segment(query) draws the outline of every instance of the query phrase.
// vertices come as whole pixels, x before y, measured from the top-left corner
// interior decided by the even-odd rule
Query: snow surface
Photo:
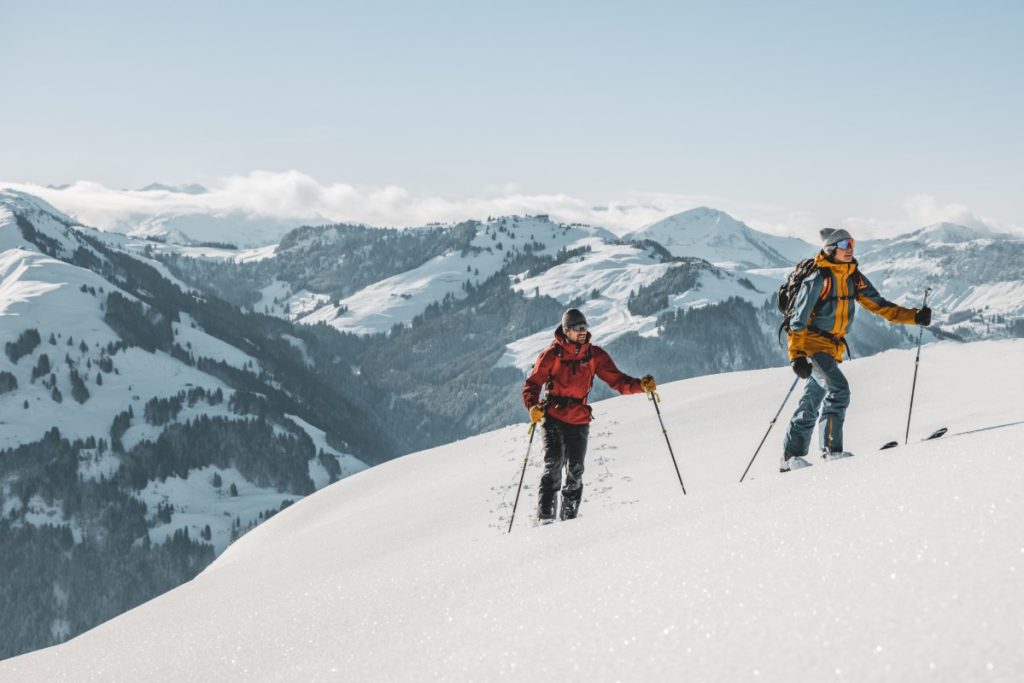
[[[663,681],[1019,681],[1024,679],[1024,463],[1020,450],[1024,424],[878,451],[880,443],[903,436],[914,351],[893,351],[843,364],[853,389],[846,444],[858,456],[784,475],[776,471],[784,426],[796,403],[791,399],[744,484],[737,482],[793,378],[786,368],[700,377],[663,386],[661,410],[689,495],[682,496],[654,410],[642,395],[596,403],[581,518],[540,528],[531,521],[541,455],[534,443],[512,535],[505,534],[528,441],[521,425],[407,456],[352,476],[294,505],[239,540],[194,580],[65,644],[0,663],[0,679],[7,681],[209,680],[326,681],[514,680]],[[943,425],[956,432],[1024,419],[1019,370],[1024,364],[1024,341],[930,344],[922,350],[912,433],[915,440]]]

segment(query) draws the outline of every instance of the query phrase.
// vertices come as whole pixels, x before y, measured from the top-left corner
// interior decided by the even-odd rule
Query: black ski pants
[[[577,425],[569,424],[548,416],[543,421],[545,451],[544,458],[544,470],[540,481],[539,500],[541,508],[553,509],[556,494],[561,486],[562,491],[563,507],[568,500],[576,509],[582,496],[584,465],[589,433],[589,424]],[[562,472],[565,467],[565,483],[562,487]]]

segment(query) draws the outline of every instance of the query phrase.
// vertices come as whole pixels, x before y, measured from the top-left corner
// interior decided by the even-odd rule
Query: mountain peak
[[[871,241],[879,245],[904,243],[945,244],[960,244],[982,239],[990,239],[998,237],[1006,237],[1007,235],[997,233],[985,227],[972,227],[950,222],[939,222],[915,229],[909,232],[900,234],[892,238],[880,239]]]
[[[45,215],[57,222],[66,226],[77,225],[77,221],[60,211],[44,200],[32,194],[8,188],[0,188],[0,207],[4,208],[16,215],[27,214]]]
[[[739,265],[749,268],[779,267],[793,263],[813,252],[813,247],[798,239],[773,236],[755,230],[723,211],[706,206],[702,206],[669,216],[626,236],[633,240],[651,239],[660,243],[676,256],[695,256],[724,267],[733,267]]]
[[[742,222],[737,220],[726,212],[711,207],[701,206],[672,215],[651,225],[655,225],[671,221],[675,223],[685,223],[699,221],[709,221],[719,224],[724,224],[730,226],[738,226],[747,227]]]
[[[993,233],[985,228],[971,227],[949,222],[939,222],[910,233],[917,239],[933,242],[957,243],[992,237]]]
[[[197,183],[176,185],[172,185],[160,183],[152,183],[138,190],[142,192],[160,191],[183,194],[192,194],[190,195],[204,194],[208,192],[207,188]]]

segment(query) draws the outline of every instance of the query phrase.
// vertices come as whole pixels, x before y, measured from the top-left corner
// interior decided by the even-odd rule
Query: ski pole
[[[794,380],[777,412],[770,422],[769,426],[764,435],[748,465],[739,481],[742,483],[749,470],[766,440],[772,428],[777,420],[800,378],[797,376]]]
[[[917,349],[915,361],[912,389],[905,436],[905,445],[907,445],[909,437],[909,431],[916,384],[924,326],[922,325],[919,331],[919,338],[917,344]],[[922,308],[927,307],[927,300],[932,288],[926,287],[922,304]]]
[[[509,526],[508,533],[511,533],[512,527],[517,506],[528,462],[529,454],[532,446],[533,438],[537,422],[531,422],[529,429],[529,438],[528,447],[524,458],[522,472],[514,504]]]
[[[678,465],[665,428],[658,405],[660,401],[660,395],[655,391],[648,392],[648,399],[651,400],[655,408],[661,428],[667,444],[670,455],[682,489],[682,493],[686,495],[685,487],[679,470]]]

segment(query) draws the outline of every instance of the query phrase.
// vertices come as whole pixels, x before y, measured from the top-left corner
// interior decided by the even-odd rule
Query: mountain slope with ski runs
[[[580,519],[537,527],[532,520],[541,453],[535,442],[511,535],[507,531],[528,438],[522,424],[407,456],[356,474],[306,498],[238,540],[196,579],[65,644],[0,663],[4,681],[196,680],[697,680],[1018,681],[1024,677],[1024,496],[1023,424],[1024,416],[1017,368],[1024,366],[1024,340],[928,344],[922,350],[909,445],[880,452],[881,443],[903,437],[915,352],[899,349],[843,364],[854,391],[845,444],[856,457],[786,474],[776,472],[784,428],[796,402],[791,399],[744,483],[737,483],[794,376],[785,368],[705,376],[661,386],[661,410],[688,493],[682,494],[653,407],[642,395],[596,403]],[[951,430],[942,440],[917,441],[940,426]]]

